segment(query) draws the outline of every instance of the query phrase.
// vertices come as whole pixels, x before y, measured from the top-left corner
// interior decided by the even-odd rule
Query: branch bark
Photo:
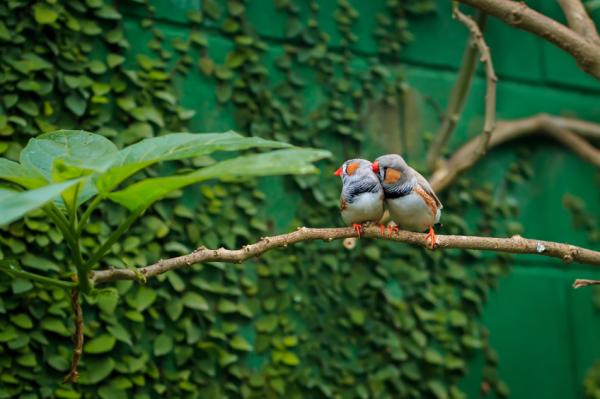
[[[578,288],[593,285],[598,285],[600,284],[600,280],[580,279],[576,279],[573,284],[573,288]]]
[[[71,364],[68,374],[64,377],[63,383],[75,383],[79,377],[78,366],[83,352],[84,334],[83,314],[80,302],[80,295],[78,290],[74,288],[71,292],[71,302],[74,314],[75,321],[74,345]]]
[[[600,45],[579,33],[560,23],[530,8],[522,1],[517,2],[512,0],[457,0],[460,2],[471,6],[484,12],[495,16],[510,25],[537,35],[554,44],[574,57],[579,66],[587,73],[600,80]]]
[[[526,118],[508,121],[499,121],[490,138],[489,147],[495,147],[510,140],[534,134],[545,134],[559,141],[587,161],[600,168],[600,151],[581,137],[586,137],[594,139],[600,139],[600,125],[585,121],[541,114]],[[484,156],[477,150],[480,145],[481,136],[476,136],[461,147],[454,153],[444,166],[436,171],[429,180],[435,191],[442,191],[463,172],[471,167]]]
[[[588,40],[597,44],[600,45],[600,40],[594,22],[587,13],[584,6],[580,0],[557,0],[564,13],[570,28]]]
[[[485,64],[486,72],[486,85],[485,110],[483,134],[481,135],[480,144],[476,150],[481,157],[485,154],[495,125],[496,115],[496,87],[497,77],[495,73],[490,50],[485,41],[483,35],[476,22],[470,17],[463,14],[457,6],[454,10],[453,14],[458,21],[462,23],[468,28],[473,39],[474,44],[478,49],[480,56],[480,61]]]
[[[357,237],[355,230],[351,227],[339,228],[311,228],[301,227],[296,231],[286,234],[263,238],[256,243],[234,250],[222,248],[216,249],[199,248],[190,254],[163,260],[151,265],[134,270],[126,269],[109,269],[92,272],[91,280],[96,284],[121,280],[135,280],[151,278],[169,271],[187,267],[197,263],[215,261],[241,263],[248,259],[259,256],[267,251],[306,241],[322,240],[327,242],[352,237]],[[442,249],[457,248],[521,254],[533,254],[557,258],[567,263],[576,262],[595,265],[600,265],[600,252],[566,244],[523,238],[519,236],[514,236],[510,238],[499,238],[453,235],[437,235],[436,248]],[[425,234],[406,231],[401,231],[391,236],[381,234],[379,227],[365,227],[361,236],[365,238],[374,238],[383,239],[427,247],[428,243],[425,238]]]

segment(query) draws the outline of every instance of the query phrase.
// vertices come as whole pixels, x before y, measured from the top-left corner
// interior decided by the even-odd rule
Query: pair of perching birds
[[[400,155],[389,154],[377,158],[373,163],[363,159],[353,159],[345,161],[342,165],[333,175],[341,176],[343,185],[340,200],[341,215],[345,223],[353,226],[359,237],[362,229],[362,224],[367,222],[378,223],[383,216],[385,204],[396,227],[390,227],[390,234],[399,228],[406,230],[422,232],[429,227],[425,240],[430,240],[430,249],[436,245],[436,238],[433,225],[439,222],[443,206],[426,179],[420,174],[408,165]],[[380,225],[383,235],[384,226]]]

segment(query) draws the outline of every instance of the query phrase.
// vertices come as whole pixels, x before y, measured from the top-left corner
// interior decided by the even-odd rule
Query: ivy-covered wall
[[[0,397],[183,397],[216,398],[226,397],[443,398],[477,397],[482,381],[498,396],[528,397],[567,398],[581,394],[583,376],[600,351],[595,334],[600,324],[594,314],[591,290],[574,292],[569,288],[572,277],[594,276],[590,270],[539,259],[486,255],[471,251],[430,252],[407,246],[363,240],[350,252],[339,243],[309,243],[268,254],[247,264],[205,264],[164,275],[147,283],[119,282],[119,299],[107,295],[85,300],[86,340],[79,384],[70,387],[59,384],[70,363],[72,316],[65,291],[40,289],[27,281],[0,276]],[[79,128],[100,132],[122,145],[166,131],[216,131],[229,130],[333,150],[337,158],[322,165],[321,176],[221,182],[191,188],[154,207],[112,251],[109,267],[134,267],[193,250],[197,245],[235,247],[267,235],[300,227],[341,225],[337,207],[340,182],[330,175],[344,159],[355,156],[372,157],[383,152],[400,152],[418,167],[424,166],[423,150],[439,122],[467,38],[463,28],[450,19],[449,1],[343,1],[87,0],[83,2],[9,0],[0,5],[0,154],[13,159],[30,136],[58,128]],[[598,237],[572,225],[576,215],[599,215],[596,171],[553,143],[528,141],[496,149],[481,165],[444,194],[444,232],[501,236],[515,233],[598,248]],[[596,87],[565,58],[534,38],[491,21],[487,31],[499,74],[498,113],[501,118],[521,117],[544,111],[600,120]],[[33,215],[0,231],[0,257],[21,259],[24,266],[49,274],[68,274],[69,266],[63,264],[65,248],[57,231],[40,215]],[[476,79],[452,148],[480,130],[483,107],[483,80]],[[106,207],[94,213],[83,250],[92,248],[127,216],[122,208]],[[208,159],[195,159],[192,163],[162,166],[171,170],[205,164]]]

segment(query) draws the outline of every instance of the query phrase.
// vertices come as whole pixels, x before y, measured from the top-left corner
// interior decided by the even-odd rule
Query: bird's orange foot
[[[395,233],[397,234],[399,231],[399,230],[398,226],[394,225],[388,225],[388,233],[390,237]]]
[[[358,237],[360,238],[362,231],[362,225],[358,223],[354,223],[352,226],[357,234]]]
[[[429,240],[430,241],[429,245],[429,249],[433,250],[434,249],[437,242],[436,235],[434,230],[432,226],[429,227],[429,232],[427,233],[425,237],[425,241]]]
[[[381,224],[379,225],[381,234],[383,237],[385,233],[385,225],[383,224]]]

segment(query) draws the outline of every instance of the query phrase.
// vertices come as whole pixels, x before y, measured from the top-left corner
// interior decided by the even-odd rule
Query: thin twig
[[[488,14],[493,15],[508,24],[536,35],[554,44],[573,56],[580,67],[586,72],[600,80],[600,46],[568,27],[528,7],[524,1],[502,0],[457,0],[460,2],[471,6]]]
[[[557,0],[564,13],[570,28],[581,35],[588,40],[600,45],[600,39],[593,20],[590,17],[586,11],[584,6],[580,0]]]
[[[489,147],[492,148],[511,140],[534,134],[544,134],[558,140],[586,160],[597,166],[600,165],[600,150],[579,136],[589,137],[595,139],[600,138],[600,125],[573,119],[551,116],[544,114],[539,114],[528,118],[505,121],[499,121],[490,139]],[[434,190],[438,192],[444,189],[462,173],[477,163],[484,156],[476,150],[480,145],[481,136],[476,136],[458,149],[450,158],[445,165],[434,173],[429,180]],[[580,136],[574,135],[575,130]]]
[[[130,280],[147,279],[164,273],[168,271],[188,267],[193,264],[204,262],[229,262],[240,263],[250,258],[257,257],[267,251],[306,241],[321,240],[328,242],[357,236],[355,231],[352,227],[340,228],[309,228],[301,227],[296,231],[286,234],[263,238],[258,242],[235,250],[231,250],[223,248],[215,249],[200,248],[190,254],[163,260],[151,265],[134,270],[126,269],[110,269],[93,272],[91,279],[96,284],[122,280]],[[509,238],[499,238],[455,235],[437,235],[436,249],[458,248],[521,254],[533,254],[558,258],[567,263],[576,262],[587,264],[600,265],[600,252],[560,243],[528,239],[517,236]],[[392,236],[382,235],[378,227],[365,227],[360,237],[364,238],[375,238],[406,243],[426,247],[428,243],[425,238],[425,234],[406,231],[402,231]]]
[[[580,279],[576,279],[573,284],[573,288],[578,288],[593,285],[598,285],[600,284],[600,280]]]
[[[435,170],[438,161],[460,118],[471,84],[472,79],[476,69],[478,48],[474,45],[472,35],[469,36],[461,64],[456,81],[452,89],[449,100],[447,109],[442,122],[428,150],[427,159],[428,167],[431,171]],[[477,25],[483,30],[487,20],[487,15],[480,12],[477,21]]]
[[[83,352],[84,334],[84,327],[82,310],[79,297],[79,292],[76,288],[71,291],[71,302],[74,314],[75,321],[74,345],[71,364],[68,375],[64,377],[63,383],[75,383],[79,377],[78,366]]]
[[[496,114],[496,89],[497,77],[495,73],[490,50],[485,41],[482,33],[477,23],[471,17],[466,15],[461,12],[457,5],[453,12],[453,16],[460,22],[466,26],[469,30],[473,41],[473,45],[477,47],[480,55],[480,61],[485,64],[486,76],[486,84],[485,111],[483,133],[480,137],[480,144],[476,151],[482,155],[486,152],[491,136],[493,130],[495,126]]]

